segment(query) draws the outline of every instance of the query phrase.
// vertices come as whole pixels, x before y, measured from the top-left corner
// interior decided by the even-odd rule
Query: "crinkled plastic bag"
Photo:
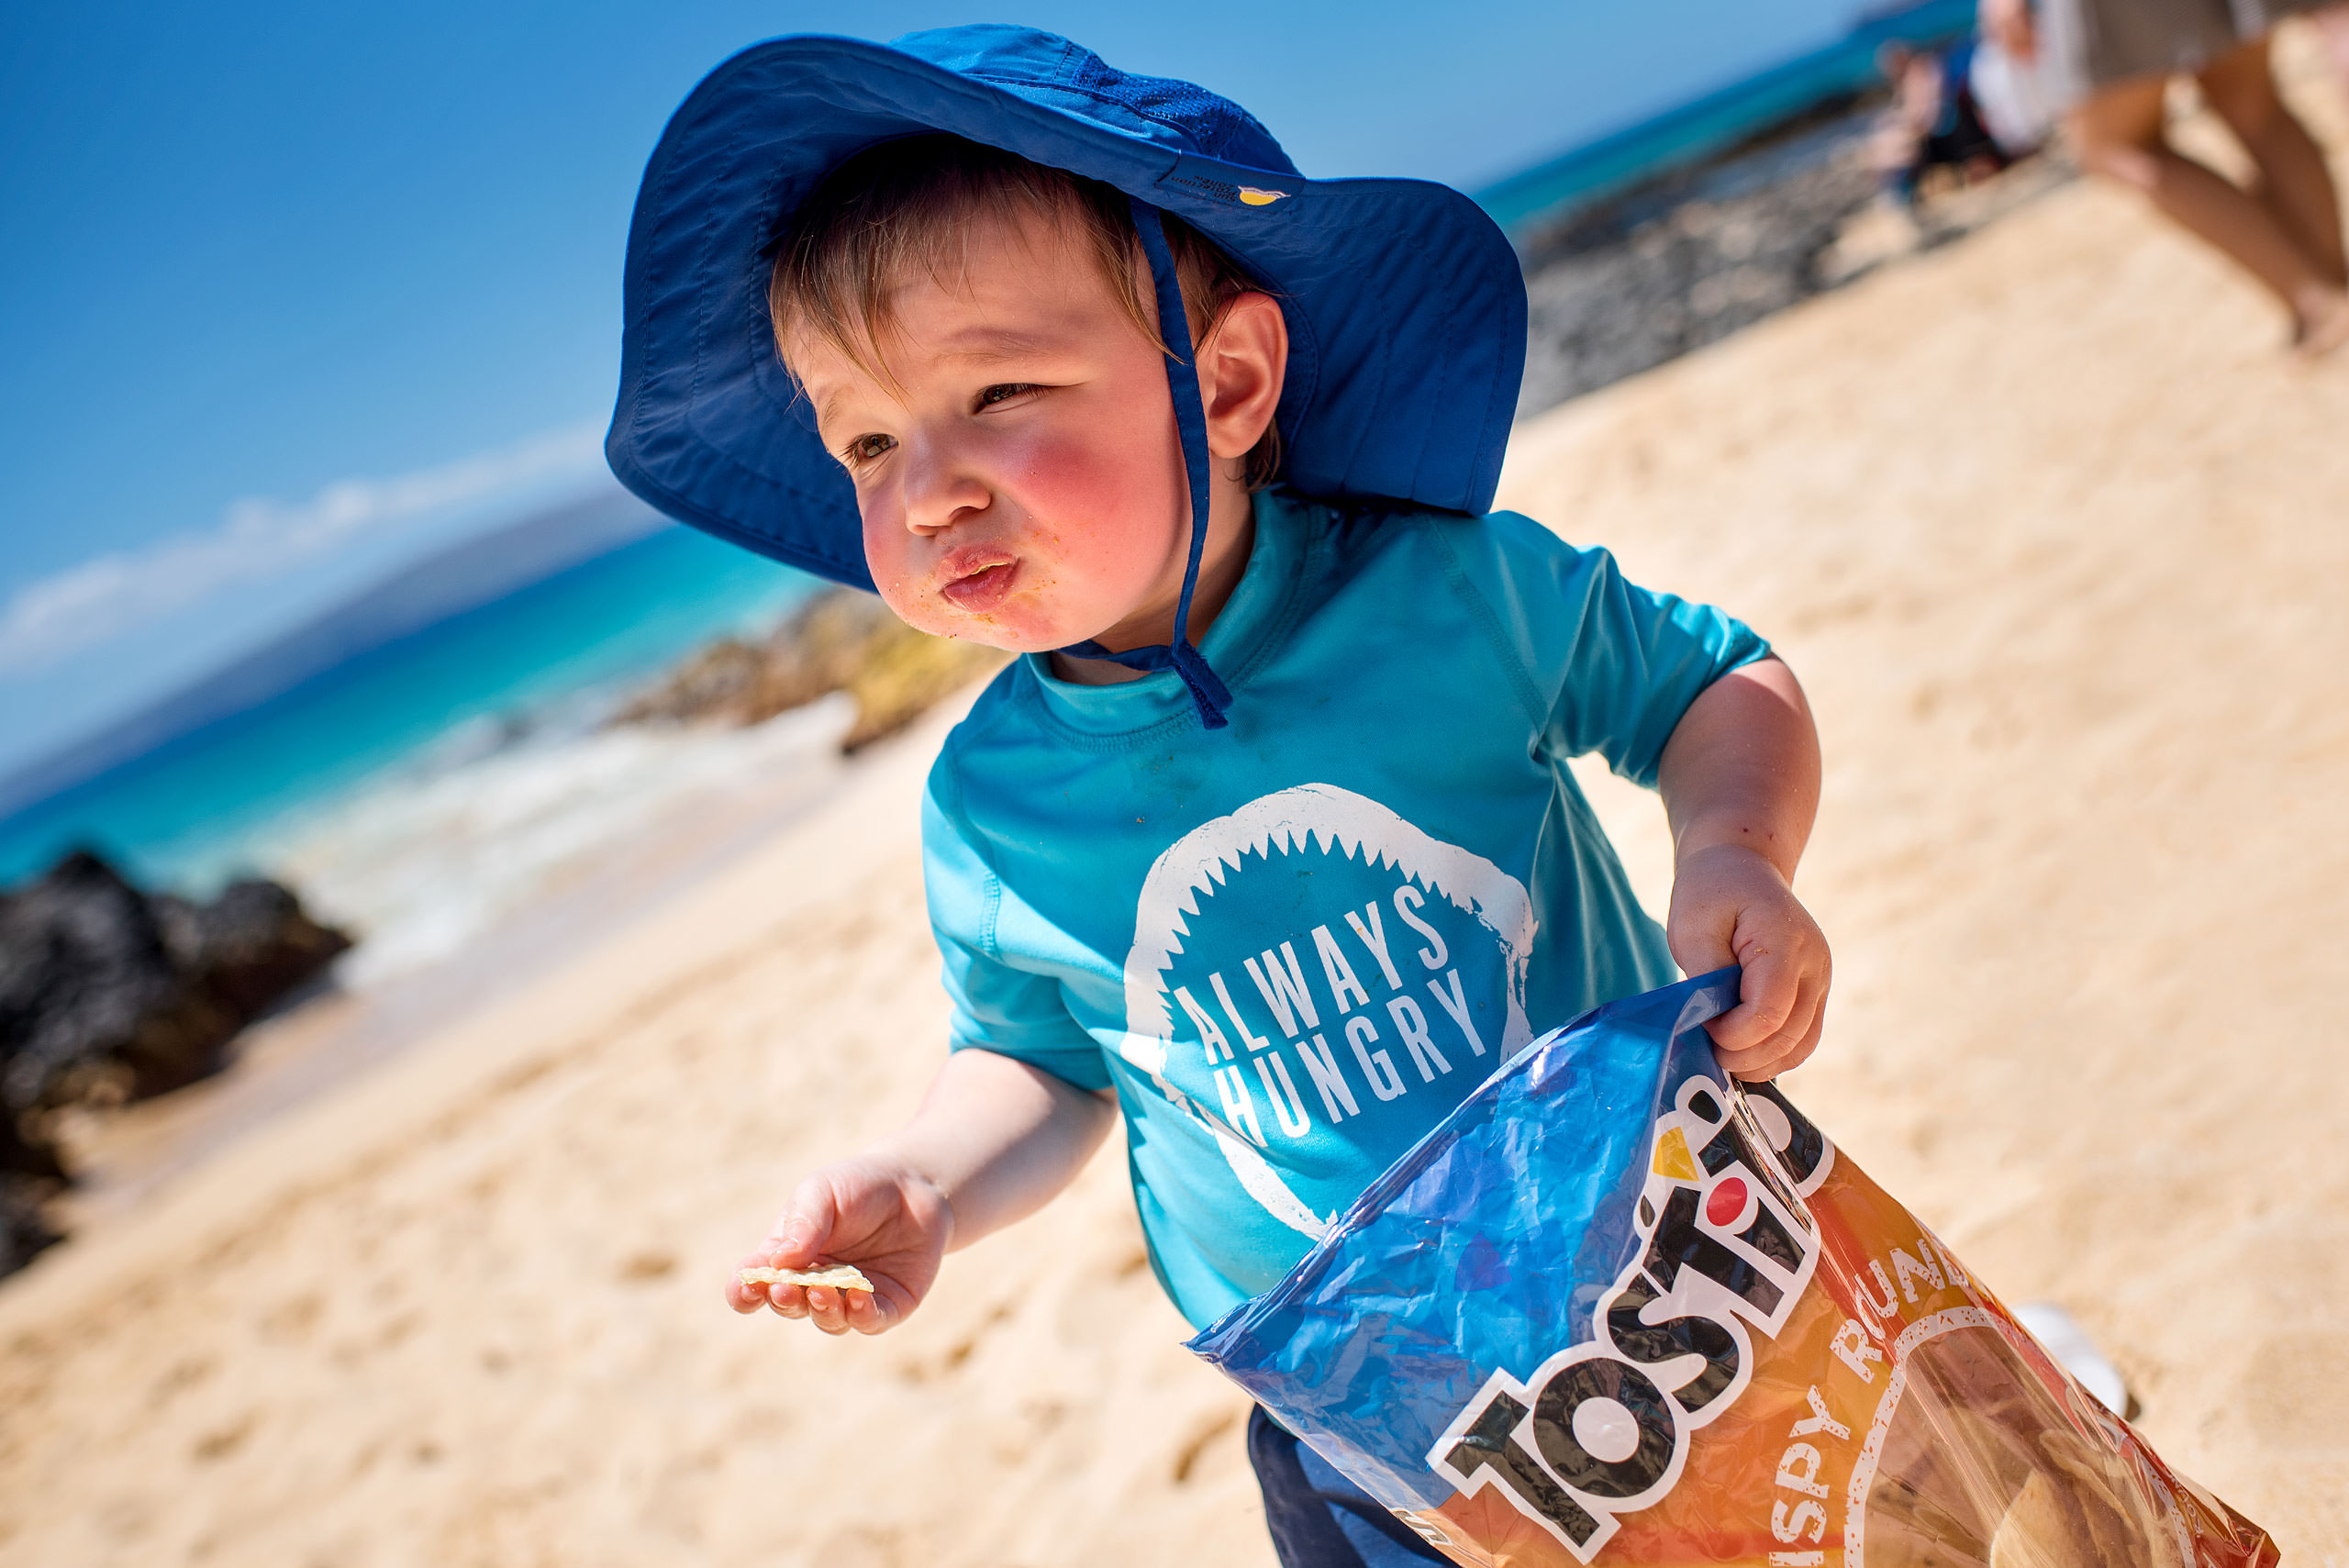
[[[1736,1003],[1737,972],[1725,971],[1607,1006],[1524,1049],[1366,1192],[1290,1274],[1190,1344],[1419,1533],[1459,1562],[1484,1565],[1732,1564],[1855,1568],[2238,1568],[2278,1561],[2266,1533],[2164,1464],[2131,1429],[2074,1382],[1928,1229],[1867,1179],[1770,1085],[1735,1086],[1718,1069],[1702,1024]]]

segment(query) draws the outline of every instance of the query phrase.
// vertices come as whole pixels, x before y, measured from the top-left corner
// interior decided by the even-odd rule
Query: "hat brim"
[[[774,244],[783,222],[834,167],[863,148],[905,135],[946,131],[1108,184],[1184,218],[1231,255],[1283,304],[1291,352],[1280,412],[1285,482],[1307,495],[1374,499],[1471,513],[1489,507],[1515,407],[1525,349],[1526,305],[1518,261],[1500,230],[1468,198],[1442,185],[1407,180],[1313,180],[1203,158],[1049,106],[990,83],[863,39],[802,35],[752,46],[713,70],[673,117],[646,169],[631,224],[625,276],[622,375],[606,454],[618,478],[654,507],[733,542],[835,581],[871,589],[852,485],[825,447],[774,347],[765,297]]]

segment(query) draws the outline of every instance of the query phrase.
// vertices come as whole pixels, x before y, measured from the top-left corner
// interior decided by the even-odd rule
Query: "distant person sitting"
[[[1951,169],[1960,180],[1978,179],[2004,169],[2013,158],[1985,123],[1971,85],[1972,47],[1964,45],[1942,56],[1890,42],[1879,52],[1879,64],[1893,88],[1894,98],[1875,140],[1875,164],[1887,192],[1906,206],[1913,206],[1930,172]]]
[[[2161,212],[2227,255],[2272,292],[2292,315],[2292,341],[2302,353],[2315,357],[2349,342],[2349,273],[2335,190],[2320,149],[2278,97],[2269,64],[2267,28],[2291,6],[2282,0],[2044,0],[2034,17],[2028,0],[1981,0],[1985,32],[2024,40],[2025,53],[2042,55],[2041,72],[2085,167],[2145,193]],[[2255,165],[2255,179],[2245,188],[2168,146],[2165,137],[2165,88],[2171,76],[2190,74],[2209,107],[2230,128]]]
[[[2016,161],[2042,150],[2055,130],[2057,117],[2049,101],[2035,56],[2035,40],[2024,12],[2022,27],[1992,27],[1993,17],[1986,14],[1974,46],[1967,81],[1982,122],[2009,159]]]

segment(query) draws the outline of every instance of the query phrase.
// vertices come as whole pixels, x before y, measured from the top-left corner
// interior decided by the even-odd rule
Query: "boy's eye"
[[[978,395],[976,401],[979,407],[984,408],[995,406],[1037,389],[1033,384],[996,384],[984,388]]]
[[[894,437],[881,434],[867,434],[852,439],[843,450],[842,457],[851,468],[860,463],[874,462],[896,445]]]

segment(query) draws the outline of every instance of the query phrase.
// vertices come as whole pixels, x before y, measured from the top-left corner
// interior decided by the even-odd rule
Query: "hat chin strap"
[[[1190,611],[1203,558],[1210,500],[1209,470],[1203,403],[1194,361],[1169,350],[1166,371],[1185,462],[1190,519],[1188,555],[1175,615],[1173,643],[1114,651],[1091,639],[1060,649],[1070,656],[1108,661],[1145,673],[1173,669],[1185,682],[1204,728],[1227,728],[1230,693],[1189,639]],[[1171,345],[1189,346],[1190,336],[1178,278],[1158,208],[1130,195],[1134,221],[1152,271],[1162,339]]]

